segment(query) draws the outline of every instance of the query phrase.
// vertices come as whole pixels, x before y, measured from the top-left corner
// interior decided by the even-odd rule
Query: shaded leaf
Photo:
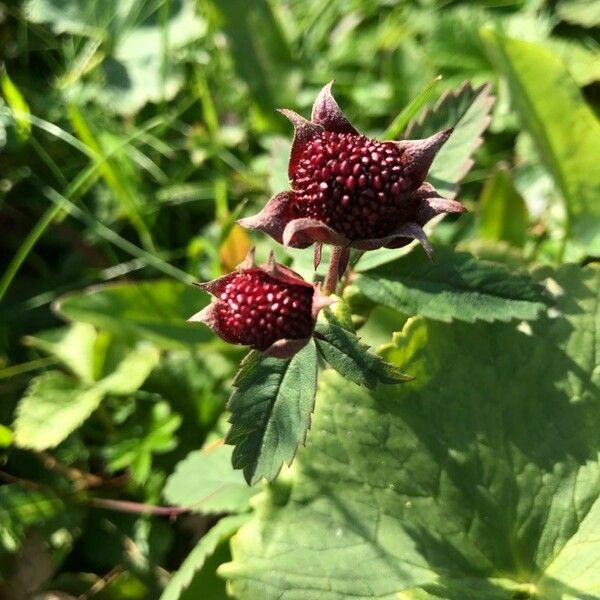
[[[433,107],[425,111],[417,120],[410,123],[404,136],[413,139],[425,138],[441,130],[454,127],[452,135],[437,154],[429,171],[428,179],[441,195],[451,199],[455,197],[458,190],[458,184],[473,165],[472,155],[482,142],[482,134],[491,121],[490,112],[494,102],[489,82],[474,89],[469,82],[465,82],[461,87],[442,96]]]
[[[135,481],[139,483],[145,483],[151,473],[153,458],[153,454],[161,454],[173,450],[177,445],[178,441],[174,433],[180,427],[182,419],[179,415],[172,412],[168,403],[164,401],[159,401],[136,411],[135,417],[119,427],[109,441],[109,445],[102,450],[107,462],[107,466],[112,472],[129,468]]]
[[[217,5],[223,19],[223,28],[231,46],[231,52],[236,64],[236,69],[248,85],[251,98],[261,113],[259,125],[264,126],[270,122],[276,125],[281,125],[281,121],[277,117],[273,107],[289,105],[292,98],[292,66],[291,50],[274,12],[273,8],[268,2],[260,1],[249,4],[243,0],[228,0]]]
[[[355,283],[364,295],[373,301],[409,315],[419,315],[442,321],[460,320],[470,322],[481,320],[487,321],[537,318],[549,303],[543,288],[523,272],[512,272],[502,265],[478,259],[469,254],[439,248],[436,252],[436,258],[433,263],[422,253],[416,252],[362,273],[356,278]]]
[[[244,512],[249,509],[249,500],[257,491],[248,486],[239,471],[233,470],[231,462],[233,448],[229,446],[220,445],[191,452],[185,459],[178,464],[174,472],[167,481],[164,491],[164,496],[169,503],[178,506],[192,509],[201,513]]]
[[[264,478],[270,481],[276,477],[284,463],[290,464],[296,453],[298,446],[304,442],[310,423],[310,416],[314,406],[317,375],[317,354],[315,344],[312,340],[289,360],[261,356],[258,352],[252,352],[246,359],[234,381],[235,389],[229,401],[228,407],[231,412],[230,420],[231,426],[226,438],[226,443],[236,446],[231,457],[234,468],[243,470],[246,481],[251,485]]]
[[[524,126],[532,136],[543,163],[553,177],[564,197],[569,221],[569,241],[579,250],[592,255],[600,254],[600,229],[596,226],[600,219],[600,171],[597,167],[597,157],[600,153],[600,123],[586,102],[561,60],[548,49],[536,44],[506,38],[486,28],[481,34],[497,67],[507,80],[512,94],[512,100]]]
[[[600,541],[597,534],[600,490],[600,440],[597,427],[600,417],[600,372],[596,366],[600,329],[600,269],[568,265],[557,272],[545,271],[563,291],[558,308],[560,316],[532,323],[529,333],[504,323],[446,324],[414,318],[383,354],[385,358],[416,375],[414,382],[372,392],[349,384],[338,375],[327,371],[319,391],[319,405],[307,447],[300,452],[284,503],[279,500],[277,490],[268,488],[257,498],[255,515],[232,539],[232,562],[219,569],[230,581],[232,593],[241,600],[259,597],[268,600],[289,596],[298,600],[362,598],[401,598],[407,600],[512,600],[525,597],[595,599],[600,593]]]

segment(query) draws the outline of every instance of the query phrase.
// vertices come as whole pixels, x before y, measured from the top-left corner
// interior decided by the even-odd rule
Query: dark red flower
[[[294,124],[295,132],[288,172],[292,188],[273,197],[259,214],[238,221],[245,227],[263,231],[285,246],[305,248],[316,242],[368,250],[383,247],[398,248],[416,238],[430,255],[431,247],[422,227],[435,215],[466,210],[459,202],[442,198],[425,179],[436,154],[452,133],[450,128],[423,140],[379,141],[359,134],[342,113],[331,93],[331,82],[320,91],[313,106],[311,122],[291,110],[280,110]]]
[[[267,263],[261,266],[255,266],[253,249],[234,272],[198,286],[212,294],[217,299],[192,317],[188,321],[200,321],[211,327],[216,334],[229,343],[248,345],[269,355],[284,358],[290,357],[307,343],[311,336],[319,310],[333,301],[329,298],[320,294],[319,286],[305,281],[293,271],[275,262],[272,255]]]

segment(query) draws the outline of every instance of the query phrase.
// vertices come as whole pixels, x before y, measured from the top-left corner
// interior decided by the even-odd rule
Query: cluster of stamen
[[[276,341],[284,338],[295,339],[305,338],[311,335],[313,329],[312,304],[314,290],[311,286],[295,285],[278,279],[259,269],[251,269],[234,273],[219,296],[216,305],[216,317],[222,337],[231,342],[252,346],[260,350],[265,350]]]
[[[308,143],[299,158],[292,183],[297,199],[291,206],[292,218],[308,217],[320,220],[350,240],[383,237],[391,233],[398,224],[410,219],[413,208],[409,194],[414,187],[413,182],[403,175],[402,152],[394,143],[377,141],[361,135],[325,131]]]

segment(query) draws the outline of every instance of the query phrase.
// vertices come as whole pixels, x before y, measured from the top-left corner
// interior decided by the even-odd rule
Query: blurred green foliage
[[[251,237],[233,223],[240,213],[253,214],[271,194],[285,188],[291,127],[274,109],[287,106],[307,115],[318,89],[333,78],[337,100],[359,130],[376,135],[406,132],[415,137],[428,134],[427,126],[445,127],[471,91],[490,81],[496,101],[482,147],[448,147],[435,172],[471,211],[438,224],[433,238],[517,271],[538,263],[589,262],[600,255],[599,84],[600,3],[590,0],[402,0],[104,0],[0,0],[0,339],[0,596],[9,600],[56,597],[107,600],[224,598],[226,589],[215,568],[231,558],[227,540],[249,516],[250,504],[241,473],[229,470],[230,452],[218,448],[226,430],[224,411],[233,375],[244,353],[185,320],[204,306],[209,297],[189,284],[232,270],[253,243],[265,259],[271,243],[262,237]],[[367,342],[392,341],[391,323],[399,329],[411,312],[408,308],[393,313],[375,312],[363,332]],[[310,274],[310,252],[276,250],[277,257]],[[268,499],[275,506],[286,504],[293,474],[284,472]],[[347,295],[362,325],[373,304],[352,286]],[[406,598],[484,598],[447,590],[418,591]],[[229,574],[243,582],[241,562],[250,554],[247,536]],[[265,597],[237,582],[231,590],[246,598]],[[476,139],[482,123],[459,111]],[[423,121],[422,105],[437,105],[433,120]],[[184,566],[165,591],[170,573]],[[416,290],[417,308],[427,295]],[[476,330],[478,340],[494,332]],[[231,515],[211,529],[223,512]],[[529,592],[508,586],[508,594]],[[287,529],[295,516],[281,518]],[[412,256],[403,268],[421,260]]]

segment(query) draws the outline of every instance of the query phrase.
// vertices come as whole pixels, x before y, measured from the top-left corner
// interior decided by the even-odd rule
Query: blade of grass
[[[91,214],[83,210],[68,199],[52,188],[47,188],[43,193],[54,205],[66,208],[70,215],[76,218],[84,223],[96,234],[119,248],[134,257],[144,260],[147,265],[151,266],[167,275],[187,284],[195,284],[196,278],[182,270],[168,263],[158,256],[151,253],[133,244],[99,221]]]
[[[14,277],[25,259],[46,229],[59,213],[63,210],[64,206],[60,204],[56,204],[53,206],[49,207],[19,247],[4,273],[0,279],[0,301],[2,300]]]
[[[129,187],[123,184],[126,178],[118,172],[118,167],[109,160],[101,160],[105,153],[99,140],[92,131],[78,107],[74,104],[70,104],[67,110],[71,123],[77,135],[94,153],[92,159],[96,162],[101,161],[100,172],[103,178],[123,207],[125,213],[136,230],[145,249],[151,251],[156,250],[152,235],[139,210],[135,198]]]
[[[52,357],[46,357],[7,367],[0,369],[0,380],[16,376],[36,370],[43,369],[54,364],[58,363],[58,358],[50,356]]]
[[[410,121],[423,107],[427,102],[435,90],[442,76],[438,76],[427,84],[419,93],[395,118],[383,134],[383,139],[395,139],[403,132]]]
[[[33,248],[48,226],[62,213],[61,206],[55,205],[48,208],[32,230],[21,244],[0,280],[0,300],[1,302],[14,277]],[[81,197],[94,181],[103,162],[94,162],[76,178],[65,192],[67,198]],[[112,155],[144,132],[161,124],[163,120],[159,118],[150,120],[141,132],[136,132],[124,140],[102,158],[102,161],[108,160]],[[32,115],[29,115],[32,124],[48,131],[44,125],[44,123],[61,132],[68,137],[72,136],[63,130]],[[75,148],[79,144],[83,153],[89,155],[87,147],[73,137]],[[60,139],[64,139],[60,134]]]
[[[10,78],[4,66],[0,64],[0,88],[8,106],[14,111],[23,115],[30,115],[30,110],[29,106],[19,90]],[[27,140],[31,133],[31,123],[25,116],[15,119],[17,136],[23,142]]]

